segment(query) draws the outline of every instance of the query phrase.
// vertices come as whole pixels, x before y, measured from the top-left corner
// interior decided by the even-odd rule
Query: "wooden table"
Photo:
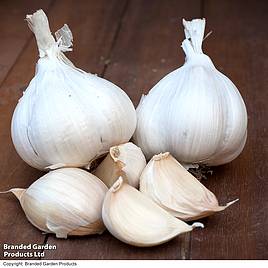
[[[27,221],[16,199],[11,195],[0,195],[0,243],[21,244],[36,243],[40,244],[47,243],[57,245],[57,251],[45,251],[45,259],[268,259],[268,230],[267,159],[268,41],[268,1],[192,0],[100,0],[82,1],[60,0],[31,0],[19,1],[1,0],[0,5],[0,156],[0,191],[15,187],[26,187],[43,174],[26,165],[15,152],[10,135],[10,122],[15,105],[33,76],[35,66],[38,56],[35,39],[23,20],[26,15],[41,7],[47,12],[53,32],[67,22],[74,34],[74,51],[67,56],[81,68],[109,79],[124,89],[137,106],[142,93],[146,93],[159,79],[172,70],[183,64],[184,56],[180,45],[183,38],[182,18],[206,17],[207,21],[206,33],[212,29],[213,33],[204,43],[204,50],[213,60],[218,69],[231,78],[239,89],[246,103],[249,117],[248,138],[246,146],[239,158],[229,164],[215,168],[213,175],[202,182],[215,193],[222,204],[239,197],[240,201],[225,211],[202,220],[206,227],[179,237],[166,244],[151,248],[137,248],[123,244],[106,232],[101,236],[84,237],[65,240],[56,239],[54,235],[44,235]],[[3,259],[1,246],[0,258]]]

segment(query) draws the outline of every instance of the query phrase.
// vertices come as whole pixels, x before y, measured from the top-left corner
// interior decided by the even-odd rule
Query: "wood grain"
[[[104,69],[108,62],[110,52],[114,39],[118,25],[120,21],[121,15],[126,5],[126,0],[115,0],[107,1],[103,0],[93,1],[95,0],[87,1],[60,0],[55,2],[54,6],[49,15],[49,18],[52,32],[54,32],[66,23],[70,28],[72,30],[74,39],[73,51],[67,54],[68,58],[78,67],[88,72],[95,73],[99,75],[102,75]]]
[[[204,221],[206,228],[192,235],[191,254],[191,259],[268,259],[268,219],[267,212],[268,206],[267,185],[267,116],[268,112],[267,105],[268,94],[266,89],[268,84],[268,53],[267,16],[268,8],[267,1],[216,1],[204,1],[204,16],[207,20],[207,31],[213,30],[213,34],[204,42],[204,49],[219,69],[229,77],[238,87],[246,103],[249,117],[248,124],[248,138],[246,146],[241,156],[231,163],[214,169],[214,175],[205,182],[206,186],[216,193],[221,204],[239,197],[239,202],[223,212],[210,217]]]
[[[106,231],[104,234],[96,236],[84,237],[72,237],[67,240],[60,240],[51,235],[48,241],[51,244],[57,244],[57,251],[46,251],[45,259],[74,259],[78,260],[91,259],[105,260],[128,259],[176,259],[181,255],[181,247],[184,243],[185,235],[180,236],[180,237],[169,242],[164,245],[157,246],[152,248],[139,248],[125,244],[115,238]],[[182,252],[184,257],[187,252]]]
[[[1,39],[0,46],[0,85],[3,80],[12,66],[13,66],[16,60],[27,44],[27,42],[31,39],[32,35],[24,21],[26,14],[30,14],[42,6],[42,8],[46,11],[49,7],[53,0],[43,0],[39,1],[31,0],[23,0],[25,1],[18,0],[10,1],[6,0],[2,0],[0,3],[0,35]]]

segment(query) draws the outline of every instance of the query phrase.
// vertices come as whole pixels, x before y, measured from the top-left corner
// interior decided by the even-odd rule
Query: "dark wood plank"
[[[109,64],[105,73],[105,78],[109,79],[123,88],[137,105],[142,93],[146,92],[161,78],[166,74],[178,66],[183,63],[184,56],[180,48],[180,43],[183,39],[183,31],[181,25],[181,21],[184,15],[188,18],[200,16],[200,8],[199,1],[180,1],[172,0],[166,1],[156,0],[152,1],[144,0],[130,1],[125,14],[122,20],[119,33],[114,45]],[[166,244],[157,247],[149,248],[138,248],[126,245],[117,240],[107,233],[100,236],[77,238],[72,238],[68,240],[57,240],[53,235],[49,239],[49,243],[58,245],[58,251],[50,251],[46,253],[46,258],[51,259],[59,258],[70,259],[184,259],[189,258],[190,235],[188,234],[177,238]],[[117,8],[119,8],[121,2],[117,2]]]
[[[268,70],[268,50],[267,19],[268,7],[267,1],[205,1],[204,3],[204,16],[208,21],[207,30],[213,30],[213,34],[205,41],[204,47],[207,54],[211,57],[218,68],[231,78],[239,89],[246,103],[249,117],[248,138],[246,146],[241,156],[231,163],[214,169],[214,175],[205,182],[206,186],[216,193],[222,204],[239,196],[240,201],[222,213],[210,217],[204,221],[206,228],[192,236],[191,259],[268,259],[268,221],[267,212],[268,206],[267,167],[267,101],[268,97],[267,88],[268,80],[267,76]]]
[[[30,14],[37,9],[42,7],[46,11],[53,0],[40,0],[42,1],[29,0],[19,1],[21,0],[10,1],[6,0],[2,0],[0,3],[0,35],[1,39],[0,46],[0,85],[3,80],[10,69],[13,65],[17,58],[23,50],[29,39],[31,39],[32,35],[23,19],[24,20],[26,14]]]
[[[57,245],[57,250],[53,251],[45,251],[45,259],[65,259],[70,260],[74,259],[79,260],[84,260],[95,259],[99,260],[136,259],[176,259],[182,255],[188,254],[188,250],[184,251],[185,247],[182,248],[185,242],[185,234],[165,244],[151,248],[139,248],[125,244],[115,238],[106,231],[102,235],[79,237],[71,237],[66,240],[58,240],[53,235],[49,235],[48,243],[51,245]]]
[[[106,0],[98,1],[83,1],[78,5],[73,1],[60,0],[55,2],[48,13],[52,31],[55,31],[67,22],[73,31],[75,46],[73,53],[69,53],[77,66],[81,66],[87,70],[100,73],[104,70],[105,60],[109,54],[114,35],[124,4],[121,0],[119,6],[115,5],[116,1],[110,1],[108,4]],[[42,175],[42,173],[28,166],[20,158],[16,153],[10,137],[10,125],[13,111],[23,91],[27,86],[34,74],[35,64],[38,58],[35,39],[31,38],[5,79],[0,89],[0,142],[1,146],[0,163],[0,172],[1,182],[0,191],[15,187],[27,187],[36,179]],[[23,244],[34,243],[42,244],[45,240],[45,236],[28,222],[14,197],[10,195],[1,195],[0,209],[3,216],[0,222],[0,240],[1,244],[5,243],[16,244],[25,243]],[[22,21],[24,16],[15,24],[24,24],[27,30],[26,22]],[[57,258],[64,258],[59,250]],[[33,11],[33,8],[29,8],[24,15]],[[0,258],[2,258],[3,249],[1,245]]]

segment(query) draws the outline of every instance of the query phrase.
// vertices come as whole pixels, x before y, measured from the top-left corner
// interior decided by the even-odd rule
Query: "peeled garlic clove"
[[[64,167],[84,167],[93,159],[109,151],[109,148],[117,144],[128,142],[134,132],[136,125],[136,114],[134,106],[125,92],[113,83],[77,68],[64,56],[63,52],[70,51],[73,39],[70,29],[65,25],[56,34],[57,42],[51,33],[47,17],[41,9],[25,18],[36,37],[40,58],[37,63],[35,76],[31,81],[22,97],[17,105],[12,118],[12,125],[11,129],[12,139],[17,152],[25,162],[34,167],[40,169]]]
[[[95,176],[83,170],[76,168],[64,168],[50,172],[37,180],[27,189],[20,189],[16,188],[9,190],[18,198],[27,218],[34,226],[43,231],[49,233],[55,233],[58,238],[66,238],[70,235],[80,235],[100,234],[106,229],[102,222],[101,213],[102,205],[105,194],[108,190],[104,183]]]
[[[183,220],[194,220],[208,216],[218,211],[222,211],[223,210],[238,200],[230,202],[225,206],[219,206],[218,201],[214,194],[210,191],[192,175],[174,158],[167,152],[162,154],[156,155],[151,159],[142,173],[140,180],[140,191],[149,197],[159,205],[173,215]]]
[[[102,217],[105,225],[111,234],[120,240],[128,244],[143,247],[158,245],[168,241],[180,234],[191,231],[195,227],[203,227],[203,224],[199,223],[195,223],[191,226],[178,219],[177,219],[157,205],[151,200],[136,189],[123,181],[121,176],[108,191],[105,197],[102,210]]]
[[[153,155],[168,151],[181,163],[191,163],[204,164],[212,166],[219,165],[230,162],[238,156],[242,151],[245,145],[247,136],[247,113],[245,104],[238,90],[229,78],[217,70],[211,60],[202,50],[202,45],[205,28],[206,19],[195,19],[191,21],[183,20],[183,24],[185,33],[185,39],[181,44],[186,56],[184,65],[168,74],[155,85],[149,92],[147,96],[143,96],[137,108],[137,125],[135,133],[133,137],[134,141],[143,151],[147,159],[151,159]]]
[[[139,185],[139,179],[143,169],[145,168],[146,164],[145,156],[143,154],[140,148],[130,142],[116,146],[110,148],[110,152],[98,167],[94,173],[97,177],[101,179],[108,187],[111,187],[121,174],[121,170],[125,174],[129,184],[137,188]]]

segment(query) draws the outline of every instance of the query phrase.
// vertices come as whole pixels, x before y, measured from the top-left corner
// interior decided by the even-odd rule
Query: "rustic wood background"
[[[231,78],[239,89],[246,103],[249,117],[248,140],[242,155],[230,164],[215,168],[212,176],[203,183],[216,194],[219,200],[223,204],[238,197],[241,201],[225,211],[203,220],[206,228],[179,237],[166,244],[151,248],[137,248],[123,244],[106,232],[101,236],[97,236],[59,240],[53,235],[42,234],[27,221],[16,199],[11,195],[0,195],[0,243],[18,244],[22,243],[55,244],[58,250],[46,252],[45,259],[268,259],[268,235],[267,160],[268,40],[268,1],[194,0],[102,0],[81,1],[60,0],[0,0],[0,7],[0,181],[0,191],[15,187],[27,187],[43,173],[26,165],[15,152],[10,135],[10,121],[17,102],[34,74],[35,64],[38,58],[36,43],[24,20],[25,15],[41,8],[47,12],[53,32],[67,22],[74,34],[74,51],[67,56],[81,68],[109,79],[124,89],[136,105],[142,93],[146,93],[159,79],[172,70],[183,64],[184,56],[180,46],[183,36],[182,18],[190,19],[204,16],[207,20],[206,33],[212,29],[213,33],[204,43],[204,50],[213,60],[218,69]],[[1,244],[0,258],[3,259],[3,249]]]

